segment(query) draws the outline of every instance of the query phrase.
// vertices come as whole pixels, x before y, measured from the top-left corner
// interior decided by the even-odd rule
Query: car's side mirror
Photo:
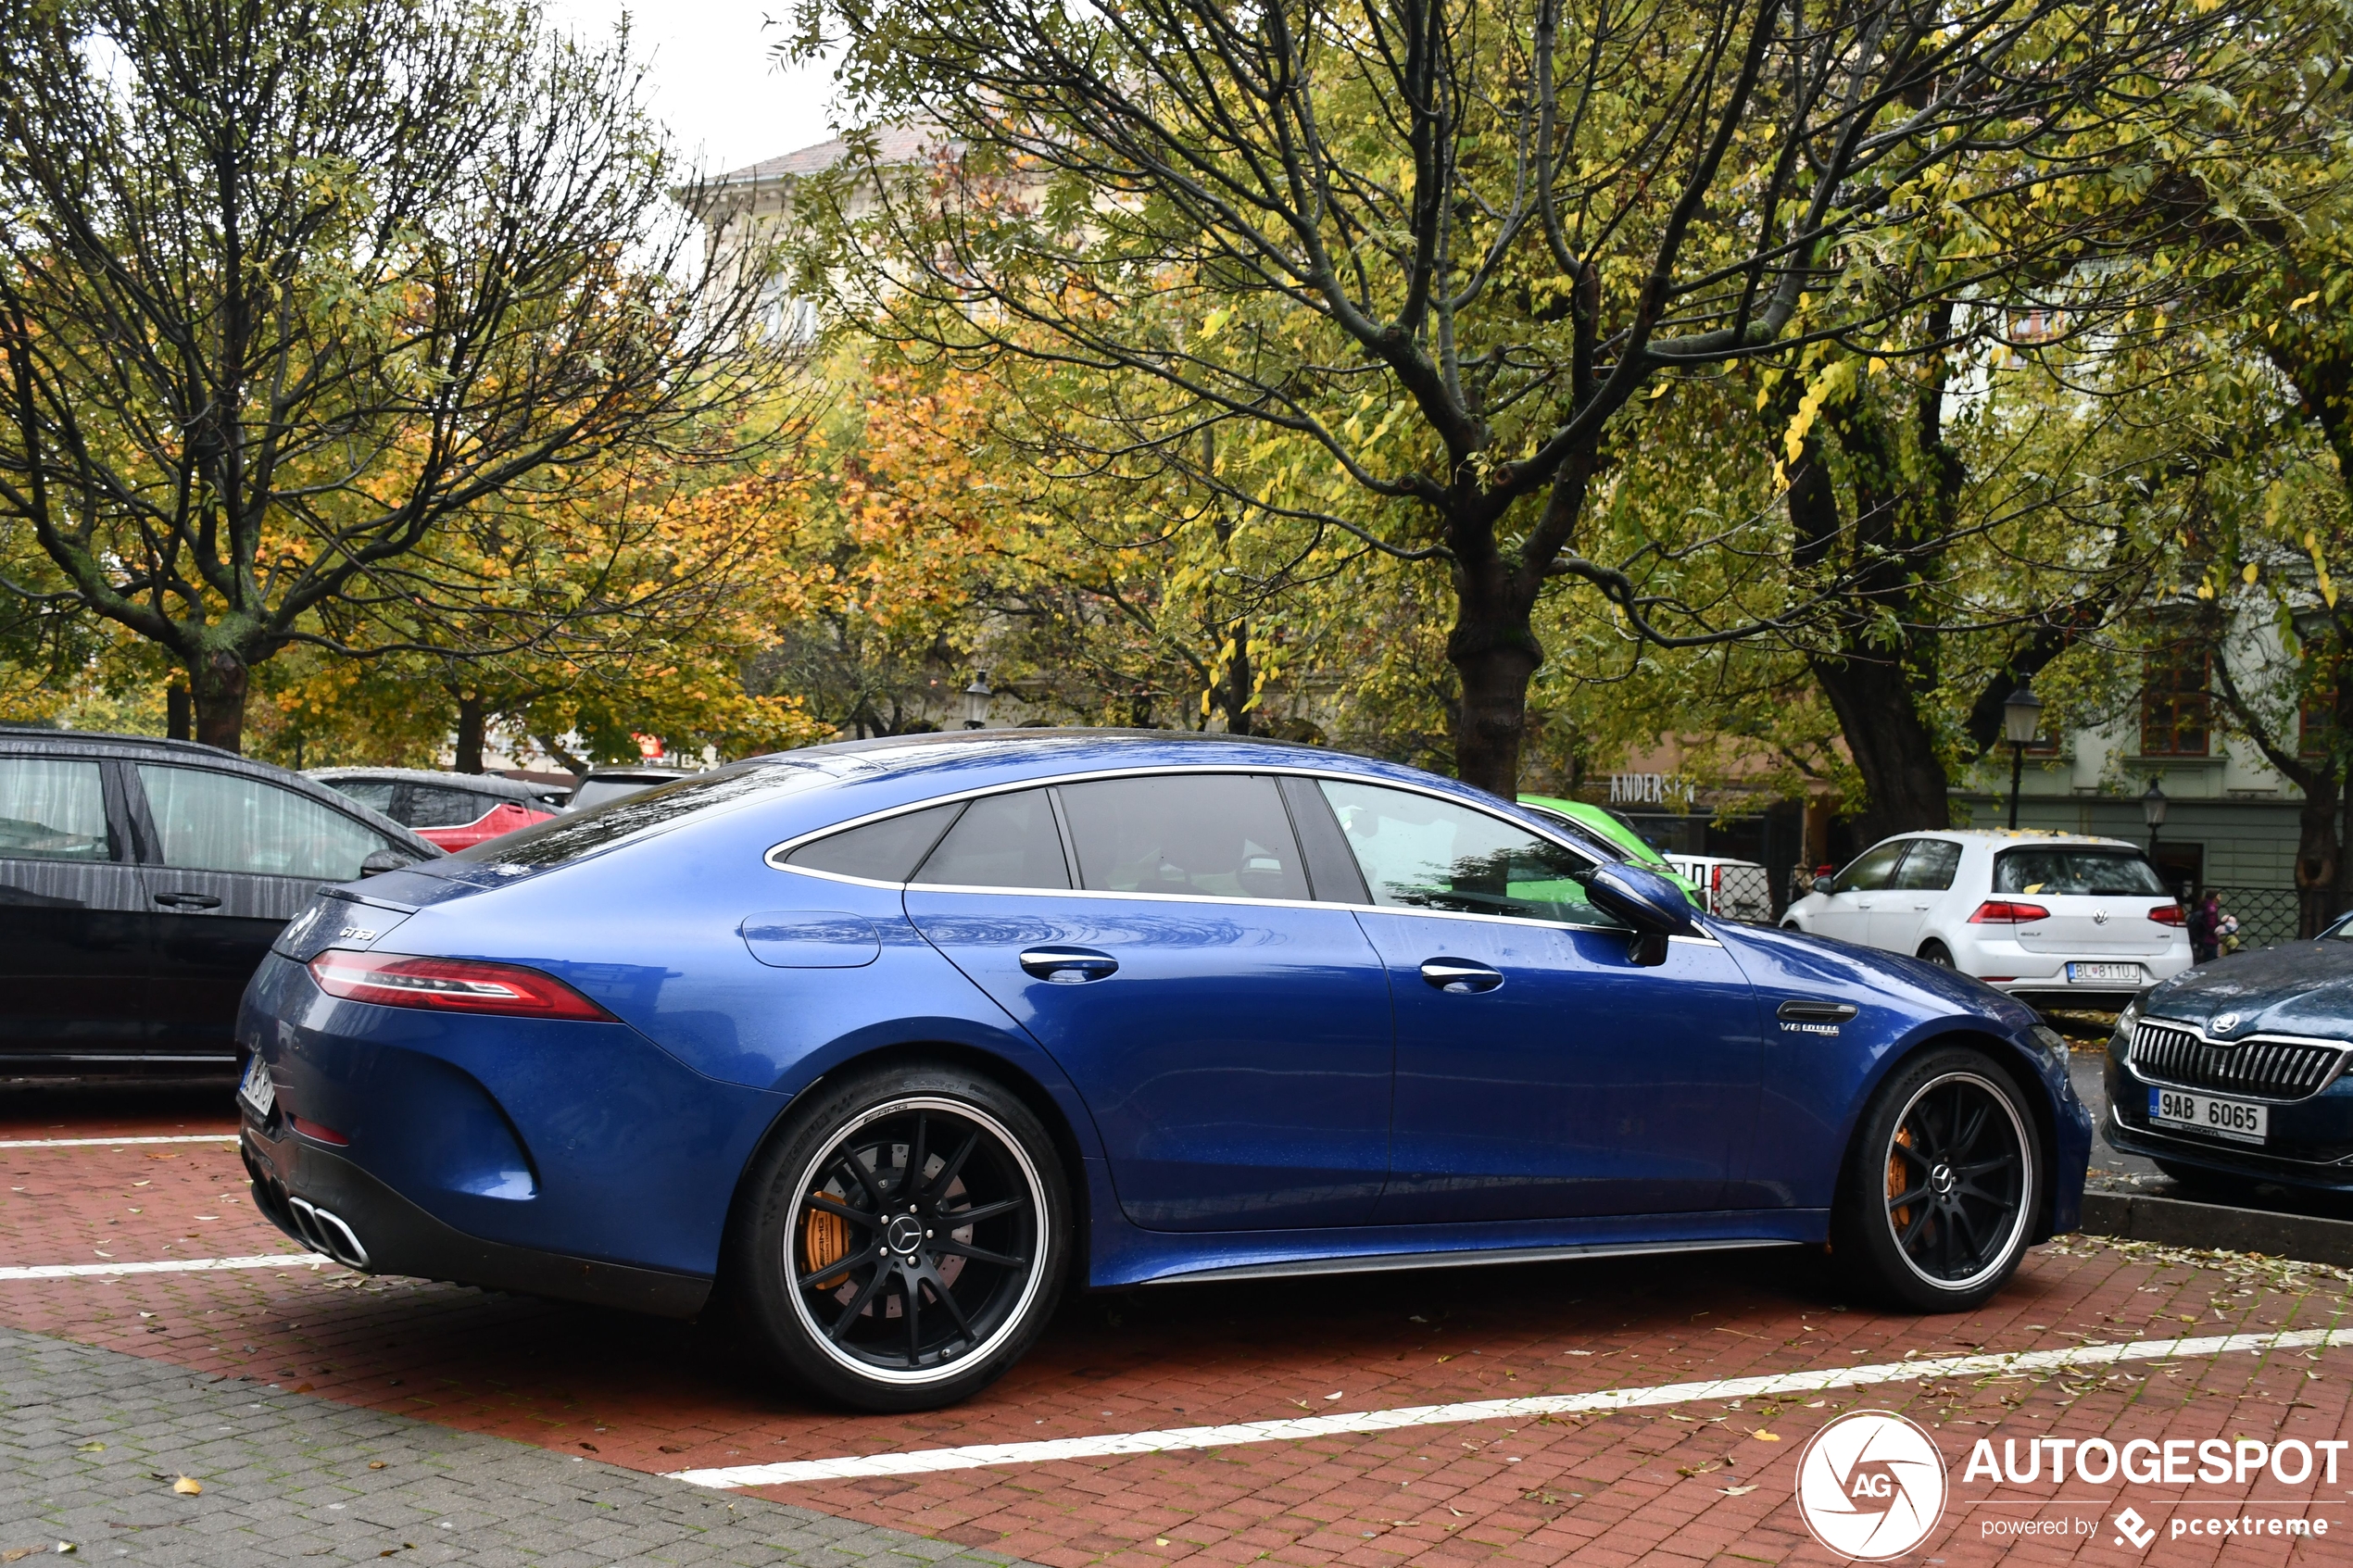
[[[396,849],[386,847],[371,853],[361,862],[359,872],[361,879],[401,870],[416,862],[414,859]]]
[[[1666,961],[1670,935],[1700,934],[1689,898],[1680,887],[1647,869],[1617,861],[1593,868],[1582,880],[1588,896],[1598,908],[1635,928],[1629,948],[1630,961],[1642,966],[1656,966]]]
[[[1810,884],[1812,891],[1829,895],[1836,891],[1834,877],[1827,875],[1814,877]]]

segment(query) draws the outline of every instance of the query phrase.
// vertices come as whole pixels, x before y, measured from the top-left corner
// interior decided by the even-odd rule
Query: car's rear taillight
[[[321,987],[333,997],[379,1005],[470,1013],[577,1021],[610,1022],[613,1015],[565,984],[537,970],[477,960],[329,950],[315,957],[307,967]]]
[[[2180,927],[2186,925],[2184,911],[2176,904],[2167,904],[2151,908],[2146,917],[2151,921],[2166,926]]]
[[[1984,901],[1969,918],[1969,923],[1998,924],[2018,924],[2037,922],[2049,918],[2048,909],[2035,904],[1999,899]]]

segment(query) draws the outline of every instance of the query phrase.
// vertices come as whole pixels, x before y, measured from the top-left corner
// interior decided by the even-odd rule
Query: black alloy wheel
[[[1064,1185],[1051,1141],[1026,1107],[999,1085],[956,1068],[905,1069],[843,1086],[789,1127],[762,1167],[766,1197],[739,1248],[754,1318],[784,1368],[821,1393],[864,1409],[903,1411],[953,1402],[992,1381],[1028,1348],[1053,1308],[1068,1245]]]
[[[1982,1053],[1965,1048],[1936,1051],[1897,1071],[1881,1089],[1866,1117],[1837,1219],[1834,1251],[1883,1290],[1909,1306],[1929,1311],[1965,1311],[1985,1300],[2006,1282],[2023,1256],[2041,1194],[2034,1123],[2020,1092],[2007,1073]]]

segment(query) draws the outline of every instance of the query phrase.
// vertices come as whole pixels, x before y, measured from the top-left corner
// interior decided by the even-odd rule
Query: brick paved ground
[[[939,1562],[955,1568],[1004,1564],[1005,1559],[790,1507],[698,1491],[635,1472],[321,1399],[197,1376],[171,1364],[0,1328],[0,1560],[68,1543],[93,1561],[235,1567],[262,1562],[404,1561],[568,1568],[611,1564],[789,1564],[796,1568],[911,1568]],[[200,1478],[194,1495],[176,1489],[181,1477]]]
[[[2075,1239],[2038,1249],[2011,1288],[1978,1315],[1920,1320],[1850,1308],[1816,1260],[1793,1251],[1165,1289],[1073,1300],[1032,1358],[979,1399],[924,1417],[862,1418],[815,1409],[769,1381],[714,1330],[323,1269],[0,1283],[0,1322],[141,1356],[267,1392],[270,1386],[650,1472],[1487,1399],[2174,1336],[2334,1326],[2347,1320],[2345,1273]],[[1803,1440],[1843,1409],[1891,1407],[1928,1425],[1951,1464],[1953,1497],[1929,1562],[2353,1563],[2353,1455],[2334,1486],[2067,1486],[1963,1481],[1974,1440],[2353,1437],[2353,1348],[2123,1364],[2081,1373],[1845,1390],[1829,1397],[1374,1435],[767,1488],[764,1495],[824,1513],[1066,1568],[1101,1562],[1358,1564],[1831,1562],[1800,1524],[1791,1489]],[[290,1249],[245,1201],[233,1148],[223,1145],[1,1151],[0,1263],[233,1255]],[[2127,1501],[2163,1529],[2183,1502],[2235,1513],[2246,1499],[2328,1518],[2327,1539],[2162,1539],[2145,1553],[2118,1547],[2107,1523]],[[2032,1517],[2097,1522],[2090,1534],[2015,1543],[1986,1538],[1987,1521]]]

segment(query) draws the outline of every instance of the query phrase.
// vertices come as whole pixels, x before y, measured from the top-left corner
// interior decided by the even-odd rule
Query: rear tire
[[[1922,960],[1937,966],[1948,969],[1957,969],[1957,964],[1951,952],[1942,942],[1931,940],[1922,946],[1917,956]]]
[[[932,1063],[891,1067],[822,1085],[810,1104],[797,1108],[749,1173],[730,1250],[733,1292],[749,1336],[785,1374],[823,1398],[870,1412],[902,1412],[951,1405],[993,1383],[1030,1348],[1056,1309],[1073,1245],[1067,1182],[1051,1136],[1029,1108],[998,1082],[957,1065]]]
[[[1981,1050],[1958,1047],[1931,1049],[1899,1065],[1873,1097],[1856,1135],[1832,1215],[1833,1254],[1855,1286],[1919,1312],[1948,1312],[1973,1310],[2003,1288],[2021,1261],[2043,1196],[2045,1178],[2031,1106],[2008,1072]]]

